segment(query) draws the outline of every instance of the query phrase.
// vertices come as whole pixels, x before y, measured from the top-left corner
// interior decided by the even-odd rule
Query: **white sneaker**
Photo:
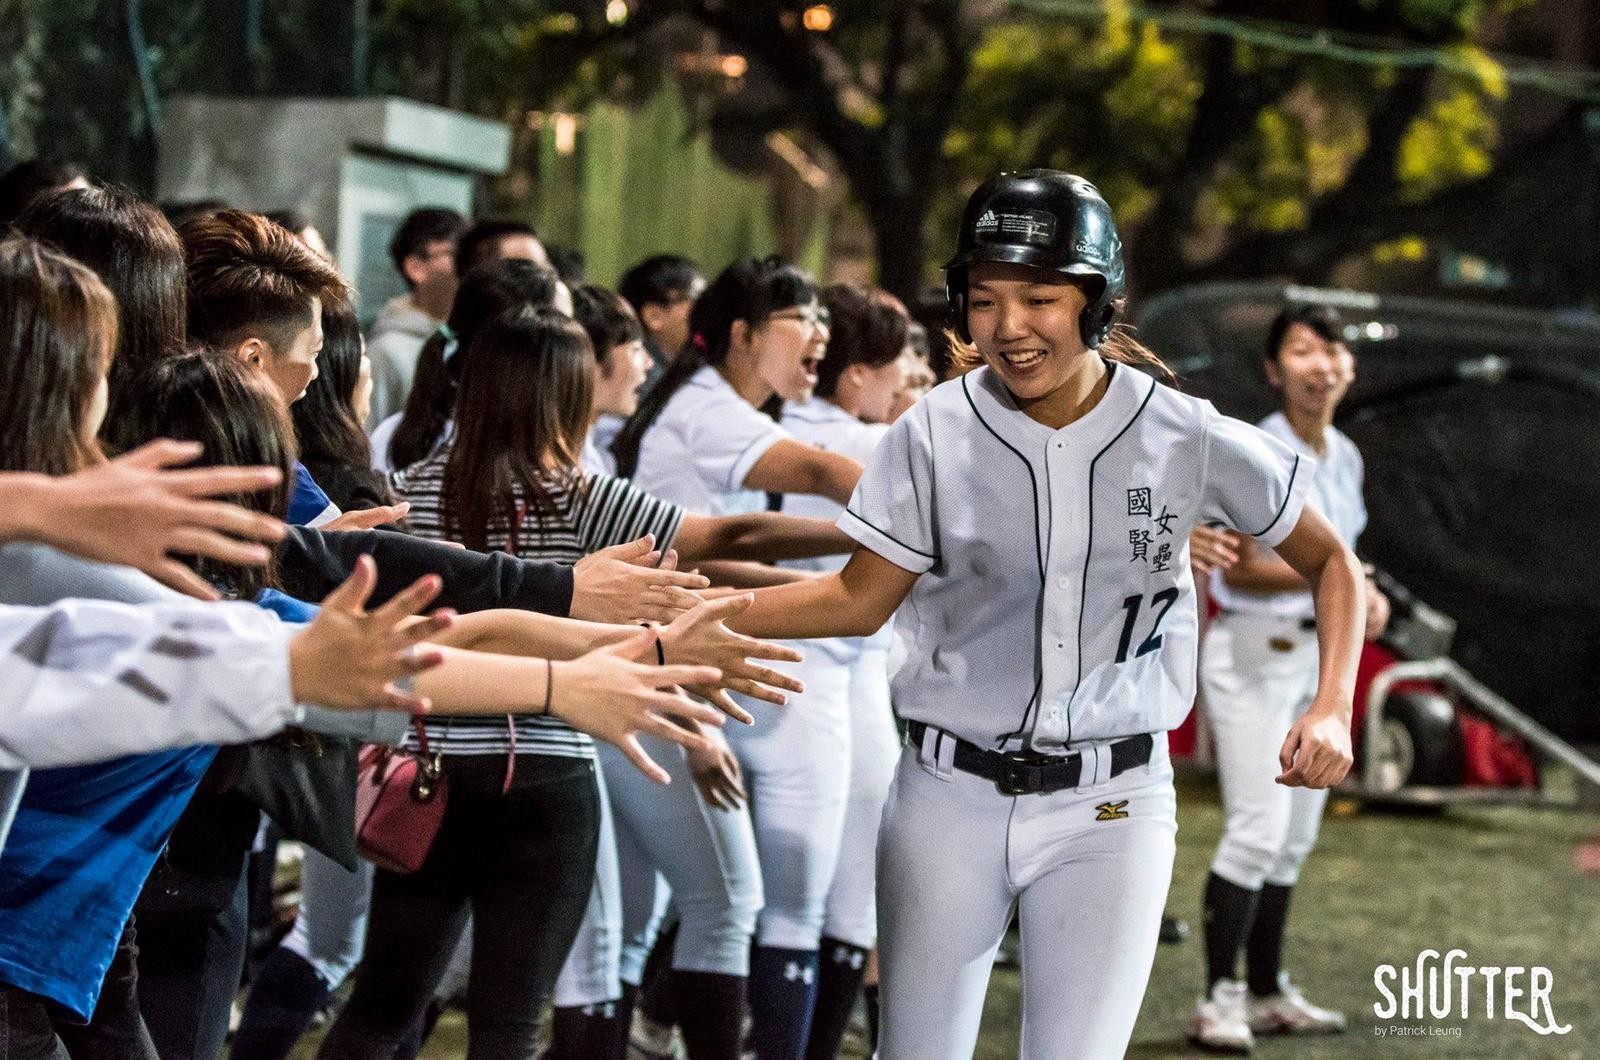
[[[1213,987],[1210,997],[1198,999],[1188,1036],[1192,1042],[1210,1051],[1235,1055],[1249,1055],[1253,1046],[1253,1036],[1245,1015],[1246,989],[1242,982],[1220,980]]]
[[[1301,991],[1290,982],[1286,974],[1279,974],[1279,992],[1266,998],[1249,997],[1245,1007],[1249,1028],[1259,1035],[1310,1035],[1343,1033],[1348,1026],[1345,1013],[1319,1007],[1307,1001]]]

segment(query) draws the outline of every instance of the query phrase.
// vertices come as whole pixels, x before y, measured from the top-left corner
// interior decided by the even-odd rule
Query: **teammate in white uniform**
[[[1309,1004],[1280,970],[1290,893],[1316,838],[1327,792],[1276,785],[1271,753],[1295,720],[1310,707],[1318,686],[1319,658],[1313,597],[1303,577],[1271,552],[1245,541],[1237,564],[1212,576],[1211,593],[1221,612],[1205,634],[1200,671],[1204,702],[1213,730],[1226,818],[1225,829],[1207,880],[1204,902],[1207,992],[1198,1002],[1189,1033],[1197,1043],[1212,1049],[1249,1052],[1254,1033],[1330,1033],[1344,1030],[1345,1015]],[[1343,340],[1341,320],[1331,307],[1287,307],[1270,327],[1264,367],[1270,384],[1281,393],[1282,409],[1260,422],[1259,427],[1320,466],[1309,497],[1347,546],[1353,547],[1368,519],[1362,496],[1363,462],[1355,443],[1331,425],[1334,412],[1354,379],[1354,358]],[[1373,585],[1367,585],[1367,636],[1378,636],[1387,617],[1387,602]],[[1234,981],[1240,949],[1245,950],[1248,983]]]
[[[769,857],[763,848],[762,870],[768,897],[789,887],[810,894],[805,946],[819,949],[817,996],[804,1054],[812,1060],[836,1056],[876,941],[875,882],[877,834],[900,743],[889,701],[889,654],[893,634],[887,627],[870,638],[837,638],[802,643],[806,658],[795,671],[808,688],[803,710],[790,710],[762,719],[768,730],[735,740],[743,757],[765,758],[819,787],[810,813],[802,802],[786,813],[769,800],[757,806],[758,843],[765,828],[837,852],[831,877],[807,878],[806,871],[823,871],[830,858]],[[816,395],[808,402],[786,405],[780,423],[798,439],[866,463],[885,434],[907,377],[909,320],[902,311],[853,286],[835,285],[823,291],[823,302],[832,317],[828,352],[820,367]],[[811,494],[786,496],[784,512],[834,520],[844,512],[837,502]],[[833,557],[786,564],[806,570],[837,571],[845,560]],[[817,703],[816,693],[831,688],[843,693],[837,709]],[[835,749],[843,742],[847,764],[839,762]]]
[[[710,763],[668,753],[673,780],[665,799],[688,799],[690,804],[669,808],[660,789],[612,788],[623,877],[624,982],[637,984],[653,930],[648,914],[663,895],[655,872],[665,874],[681,924],[672,955],[680,1024],[693,1057],[738,1054],[747,971],[752,1028],[749,1046],[761,1060],[800,1056],[815,990],[816,944],[821,909],[837,848],[837,822],[832,847],[808,841],[782,846],[777,831],[766,831],[761,846],[769,861],[799,858],[808,864],[783,878],[821,881],[817,888],[784,888],[764,895],[750,811],[736,802],[741,781],[728,754]],[[731,264],[700,296],[691,312],[691,343],[650,390],[613,446],[620,475],[631,475],[639,488],[699,514],[758,512],[768,507],[767,493],[821,493],[842,504],[856,484],[862,466],[855,460],[799,442],[758,408],[772,400],[803,401],[810,397],[829,331],[813,280],[793,266],[771,259]],[[830,694],[816,688],[791,698],[781,716],[844,702],[845,680]],[[759,821],[765,786],[775,808],[782,804],[780,769],[750,778]],[[696,772],[703,791],[723,789],[736,797],[721,809],[695,796]],[[843,818],[844,785],[838,784],[835,806],[809,812]],[[719,910],[749,911],[750,920],[737,922]],[[841,708],[837,744],[847,748]],[[638,806],[629,793],[635,789],[649,802]],[[758,711],[757,725],[780,712]],[[689,1023],[700,1023],[698,1051]],[[737,747],[747,733],[727,734]],[[759,931],[752,920],[764,903]],[[708,932],[707,919],[722,925]]]
[[[1187,557],[1190,527],[1218,521],[1273,547],[1314,586],[1323,652],[1318,695],[1280,748],[1283,784],[1325,787],[1342,779],[1351,764],[1349,722],[1360,635],[1363,584],[1359,564],[1305,497],[1314,464],[1274,439],[1117,361],[1155,358],[1111,329],[1124,283],[1121,249],[1108,206],[1091,184],[1063,172],[1035,170],[990,179],[969,199],[947,280],[954,325],[984,366],[937,388],[896,422],[877,449],[840,523],[861,545],[842,572],[762,591],[737,624],[743,631],[784,638],[872,634],[897,610],[911,655],[894,680],[895,703],[910,729],[880,830],[878,875],[883,1021],[879,1055],[889,1060],[970,1056],[975,1043],[993,956],[1015,907],[1022,923],[1023,1056],[1054,1059],[1119,1057],[1126,1050],[1148,978],[1174,857],[1175,801],[1164,734],[1185,718],[1193,700],[1197,619]]]

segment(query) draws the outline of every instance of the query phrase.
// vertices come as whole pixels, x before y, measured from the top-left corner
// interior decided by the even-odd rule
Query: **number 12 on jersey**
[[[1152,608],[1159,607],[1149,634],[1139,645],[1133,657],[1140,657],[1160,648],[1163,639],[1159,632],[1162,622],[1180,594],[1178,587],[1170,587],[1154,594],[1151,599]],[[1128,596],[1122,604],[1127,615],[1122,629],[1115,663],[1121,663],[1127,660],[1136,624],[1144,603],[1143,594]]]

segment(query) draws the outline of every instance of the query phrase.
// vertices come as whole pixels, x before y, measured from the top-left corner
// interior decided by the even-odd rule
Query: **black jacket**
[[[383,530],[325,532],[294,526],[276,551],[285,593],[317,603],[349,576],[360,554],[372,554],[379,574],[371,605],[378,606],[429,572],[441,576],[444,586],[434,605],[466,613],[500,607],[533,611],[565,617],[569,614],[573,590],[573,568],[563,564],[522,560],[503,552],[479,553]]]

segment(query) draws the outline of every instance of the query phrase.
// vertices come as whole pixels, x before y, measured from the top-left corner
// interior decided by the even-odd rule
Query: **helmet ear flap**
[[[1098,298],[1095,303],[1085,308],[1080,317],[1080,330],[1086,347],[1092,350],[1104,343],[1110,334],[1116,313],[1116,307],[1112,302]]]
[[[946,295],[948,306],[948,314],[952,328],[962,342],[968,344],[972,342],[968,326],[968,294],[966,268],[949,269],[946,279]]]

